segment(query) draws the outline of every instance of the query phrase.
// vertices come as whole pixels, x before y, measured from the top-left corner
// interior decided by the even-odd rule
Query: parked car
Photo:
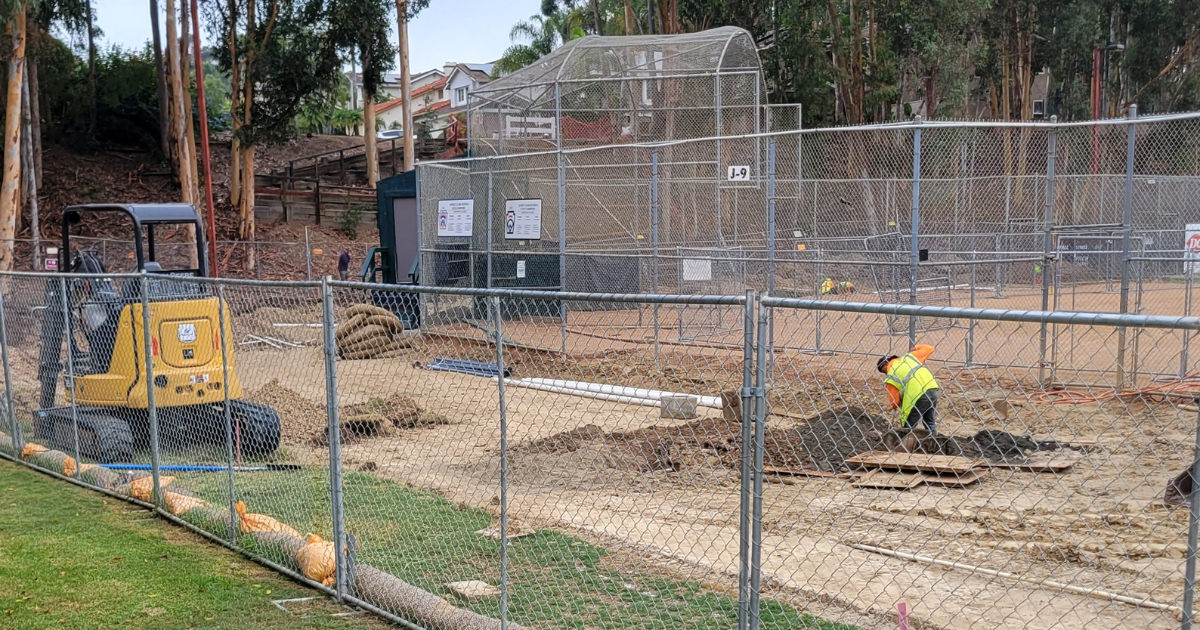
[[[386,140],[399,139],[404,136],[403,130],[395,129],[390,129],[388,130],[384,130],[377,132],[377,140]]]

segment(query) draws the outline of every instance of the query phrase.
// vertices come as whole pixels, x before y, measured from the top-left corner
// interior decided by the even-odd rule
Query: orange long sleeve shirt
[[[923,364],[934,351],[934,347],[926,344],[918,344],[909,352]],[[892,410],[901,406],[901,393],[893,384],[887,383],[886,388]],[[890,371],[892,364],[890,363],[886,369]],[[893,363],[899,360],[895,359]]]

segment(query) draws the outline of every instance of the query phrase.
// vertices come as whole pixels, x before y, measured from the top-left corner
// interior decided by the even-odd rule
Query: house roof
[[[400,106],[402,103],[402,97],[398,97],[377,105],[375,111],[376,115],[380,114]]]
[[[440,75],[444,77],[445,75],[442,70],[438,68],[431,69],[411,75],[411,81],[416,81],[421,79],[428,75],[433,74]]]
[[[431,104],[428,106],[414,112],[414,117],[424,114],[437,111],[448,108],[450,105],[450,99],[446,99]]]
[[[424,94],[437,88],[443,87],[446,83],[446,78],[442,78],[429,85],[423,86],[412,92],[411,97],[414,98]],[[400,106],[402,103],[402,97],[398,97],[377,105],[376,110],[377,115]],[[425,109],[436,108],[440,102],[435,102]],[[414,116],[426,110],[424,109],[415,112]],[[448,104],[450,100],[446,100],[445,103]]]
[[[467,74],[480,83],[486,83],[491,80],[490,72],[494,65],[493,63],[483,64],[474,64],[458,63],[447,77],[447,81],[451,80],[456,73],[463,73]]]
[[[443,88],[447,82],[447,77],[442,77],[434,82],[413,90],[411,94],[414,98],[433,90]]]

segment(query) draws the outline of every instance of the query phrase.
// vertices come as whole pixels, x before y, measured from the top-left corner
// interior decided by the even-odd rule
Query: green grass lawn
[[[605,549],[551,530],[514,540],[510,547],[510,620],[544,630],[672,629],[723,630],[737,626],[736,580],[730,577],[720,590],[669,576],[646,562],[616,561]],[[356,561],[373,565],[459,605],[488,616],[499,616],[499,598],[459,600],[444,584],[467,580],[482,580],[497,586],[500,582],[499,543],[474,533],[491,525],[492,516],[482,511],[458,507],[434,493],[415,490],[365,473],[347,473],[343,485],[347,532],[354,535],[358,544]],[[302,471],[245,473],[237,478],[237,495],[255,512],[268,514],[299,529],[330,535],[328,471],[311,469]],[[853,627],[827,622],[768,599],[760,603],[763,629],[849,630]],[[176,481],[215,501],[227,495],[225,475],[194,475]],[[247,536],[242,544],[254,544]]]
[[[133,628],[194,628],[244,630],[362,629],[387,627],[383,622],[366,615],[336,618],[329,615],[347,611],[322,594],[297,584],[132,505],[45,476],[0,459],[0,628],[15,630]],[[280,610],[270,601],[315,596],[318,600],[288,605],[295,615]]]

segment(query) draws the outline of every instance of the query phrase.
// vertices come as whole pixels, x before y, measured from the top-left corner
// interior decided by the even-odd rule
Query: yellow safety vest
[[[908,426],[908,418],[917,400],[928,391],[939,388],[931,370],[910,353],[895,361],[884,377],[885,383],[895,386],[901,395],[900,419],[903,426]]]
[[[834,282],[830,279],[826,279],[821,285],[821,294],[827,294],[831,293],[834,287]]]

